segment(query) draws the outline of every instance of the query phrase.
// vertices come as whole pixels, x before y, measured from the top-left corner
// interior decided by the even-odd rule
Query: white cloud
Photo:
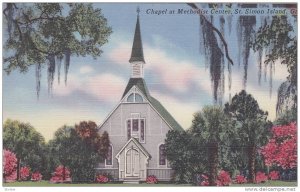
[[[83,65],[85,66],[80,67],[79,72],[82,74],[86,74],[90,73],[94,70],[91,66],[87,65]]]
[[[199,67],[195,64],[189,61],[179,61],[173,58],[166,54],[163,50],[145,45],[144,48],[146,64],[145,67],[145,73],[151,74],[153,81],[159,81],[159,83],[171,90],[178,93],[184,93],[189,91],[189,86],[193,83],[199,85],[200,91],[204,91],[208,94],[211,94],[209,71],[207,71],[203,68]],[[109,59],[114,63],[124,66],[128,67],[128,62],[125,62],[130,58],[131,48],[131,44],[127,42],[120,42],[118,46],[113,50],[109,53]]]
[[[113,74],[104,74],[96,76],[95,76],[88,78],[88,79],[84,84],[84,89],[80,89],[87,94],[90,94],[102,101],[105,102],[115,102],[119,101],[125,88],[126,84],[126,80],[121,78],[120,77]]]
[[[85,77],[87,78],[82,78],[73,74],[69,74],[68,84],[67,86],[61,85],[55,85],[54,88],[53,93],[54,95],[63,96],[67,96],[72,94],[76,91],[78,91],[94,97],[99,100],[103,102],[116,102],[120,99],[121,95],[125,88],[126,84],[126,80],[121,78],[120,77],[110,73],[106,73],[104,74],[96,75]]]

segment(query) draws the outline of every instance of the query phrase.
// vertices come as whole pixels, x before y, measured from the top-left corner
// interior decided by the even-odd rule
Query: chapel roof
[[[142,78],[130,78],[130,79],[127,85],[123,94],[122,98],[128,93],[133,86],[136,86],[143,94],[152,105],[157,111],[174,130],[177,130],[182,131],[183,129],[179,124],[172,116],[164,107],[158,100],[151,96],[147,87],[144,79]]]

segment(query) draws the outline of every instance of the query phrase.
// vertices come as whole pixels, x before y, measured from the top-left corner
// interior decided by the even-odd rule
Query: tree
[[[288,72],[289,74],[287,78],[287,81],[282,83],[278,91],[277,111],[277,115],[283,114],[286,109],[291,110],[295,110],[297,107],[297,33],[290,21],[294,19],[294,22],[296,22],[296,17],[297,16],[293,15],[294,18],[289,19],[286,15],[277,15],[272,17],[272,21],[270,23],[264,22],[264,25],[259,28],[254,39],[252,43],[253,50],[261,53],[263,49],[268,50],[264,63],[272,66],[275,61],[279,60],[282,64],[287,66]]]
[[[257,56],[259,69],[258,78],[258,83],[261,84],[263,63],[265,64],[264,70],[265,78],[267,77],[267,69],[269,64],[269,80],[270,94],[272,94],[272,77],[274,69],[274,63],[277,59],[287,66],[289,74],[288,80],[281,85],[278,91],[277,113],[281,113],[288,106],[289,109],[297,106],[297,67],[296,63],[297,59],[297,29],[293,26],[297,26],[297,20],[295,13],[297,8],[297,4],[283,4],[261,3],[257,4],[235,3],[213,3],[203,4],[187,3],[199,15],[200,21],[199,29],[200,39],[200,50],[205,58],[206,67],[209,67],[214,101],[221,103],[225,92],[225,77],[224,72],[226,68],[225,63],[227,59],[229,97],[231,97],[231,86],[232,80],[231,76],[233,63],[238,63],[238,66],[243,65],[244,75],[243,83],[244,89],[246,89],[248,73],[249,58]],[[233,13],[235,9],[248,8],[263,8],[285,8],[287,13],[284,15],[269,16],[255,15],[215,15],[205,16],[200,9],[204,8],[210,8],[215,10],[222,9]],[[228,38],[232,38],[232,28],[237,28],[236,41],[238,42],[237,59],[231,59],[228,52],[231,48],[227,42]],[[251,54],[251,49],[259,54]]]
[[[265,144],[267,140],[269,133],[269,129],[272,123],[268,121],[267,118],[268,113],[261,110],[257,102],[251,95],[246,93],[243,89],[240,93],[235,95],[232,99],[231,103],[226,103],[224,111],[232,120],[236,122],[237,133],[238,137],[237,137],[239,144],[240,142],[240,147],[246,148],[247,152],[248,161],[249,179],[250,183],[255,181],[255,171],[256,157],[257,149]]]
[[[49,141],[49,149],[52,156],[56,157],[56,160],[52,158],[52,162],[60,164],[63,166],[63,180],[65,180],[66,176],[65,171],[66,167],[72,159],[74,153],[72,148],[75,144],[74,142],[78,139],[79,139],[76,135],[75,131],[72,127],[68,126],[65,125],[57,130],[54,135],[54,139]],[[58,166],[56,165],[52,165],[51,168]]]
[[[266,145],[262,147],[262,151],[260,152],[263,154],[265,161],[266,165],[270,166],[274,165],[282,168],[283,169],[292,169],[297,167],[297,127],[295,122],[293,122],[288,125],[278,126],[274,126],[272,129],[272,136],[269,140],[269,141]]]
[[[20,172],[21,165],[27,165],[33,169],[33,171],[38,170],[42,170],[43,166],[44,153],[45,144],[45,140],[43,136],[38,132],[28,123],[24,123],[14,120],[9,119],[5,121],[3,128],[3,144],[4,148],[9,150],[15,153],[17,158],[17,179],[20,180],[20,175],[19,170]]]
[[[297,110],[295,107],[294,109],[288,110],[283,113],[282,113],[278,116],[274,122],[275,125],[287,125],[291,123],[292,122],[296,122],[297,120]]]
[[[90,182],[94,180],[95,173],[95,169],[97,164],[101,159],[105,159],[108,149],[109,141],[108,134],[104,132],[102,136],[99,135],[96,124],[90,120],[89,122],[84,121],[74,126],[76,128],[64,126],[56,131],[54,139],[50,141],[52,154],[57,157],[57,161],[53,161],[59,163],[55,167],[59,165],[63,165],[63,176],[62,180],[64,181],[66,179],[66,175],[65,171],[67,167],[70,170],[73,183],[74,182]]]
[[[30,66],[35,65],[37,82],[36,89],[38,97],[40,89],[41,68],[47,64],[48,78],[48,90],[51,91],[54,79],[55,67],[57,67],[58,73],[58,81],[60,81],[60,74],[61,62],[64,58],[65,80],[65,84],[67,80],[67,75],[70,63],[70,58],[72,55],[83,56],[90,55],[96,58],[100,56],[102,52],[101,47],[108,42],[108,37],[112,32],[111,28],[107,26],[107,20],[102,14],[100,9],[94,9],[92,4],[76,3],[10,3],[5,3],[3,13],[8,34],[5,38],[4,51],[4,69],[8,74],[12,71],[18,69],[22,72],[26,72]]]
[[[192,125],[189,131],[199,142],[198,142],[201,147],[206,153],[207,161],[209,165],[208,169],[209,173],[209,185],[213,186],[217,185],[218,168],[221,160],[220,153],[220,149],[223,147],[228,147],[229,139],[232,135],[234,133],[232,125],[229,119],[225,115],[222,109],[218,106],[207,106],[202,109],[202,112],[195,113]]]
[[[170,130],[167,135],[165,142],[166,155],[171,167],[175,171],[174,180],[179,183],[190,183],[195,181],[195,176],[199,173],[204,172],[204,166],[206,162],[203,158],[204,154],[202,148],[199,147],[198,143],[192,140],[192,135],[185,131]]]
[[[85,122],[87,121],[83,121],[78,124],[78,126],[76,123],[75,128],[76,132],[79,137],[86,142],[86,144],[92,147],[95,151],[97,154],[98,152],[101,157],[106,157],[107,152],[110,145],[109,137],[107,132],[105,131],[101,137],[98,132],[97,126],[95,122],[91,121]]]

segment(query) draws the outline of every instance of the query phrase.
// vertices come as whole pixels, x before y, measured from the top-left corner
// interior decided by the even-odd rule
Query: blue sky
[[[48,140],[52,138],[55,131],[64,124],[73,125],[83,120],[93,120],[99,125],[118,103],[130,77],[130,67],[129,60],[135,27],[137,6],[141,8],[140,16],[141,30],[146,64],[145,69],[145,79],[151,95],[158,99],[182,126],[186,129],[191,125],[192,115],[206,105],[213,104],[209,72],[205,67],[203,56],[199,52],[199,18],[195,15],[158,15],[146,14],[147,9],[159,10],[184,8],[189,9],[188,4],[172,4],[132,3],[122,4],[118,3],[108,4],[93,4],[101,9],[113,31],[108,43],[103,48],[103,53],[101,57],[95,60],[90,57],[72,57],[67,86],[62,83],[58,85],[56,74],[52,97],[48,95],[46,66],[42,71],[42,77],[40,99],[37,100],[35,89],[35,68],[33,67],[25,74],[20,74],[17,70],[9,75],[3,73],[3,120],[9,118],[31,123]],[[261,108],[268,111],[270,120],[275,119],[276,93],[278,87],[286,78],[287,74],[285,66],[277,64],[273,77],[273,95],[269,95],[269,82],[262,81],[262,85],[258,86],[257,67],[257,62],[252,52],[249,63],[247,91],[257,99]],[[243,73],[242,68],[235,64],[232,76],[233,80],[231,94],[233,95],[243,89],[242,79]],[[236,35],[233,27],[231,35],[226,37],[229,47],[231,57],[236,61],[238,52]],[[227,77],[227,71],[225,86],[226,90],[224,99],[228,102]]]

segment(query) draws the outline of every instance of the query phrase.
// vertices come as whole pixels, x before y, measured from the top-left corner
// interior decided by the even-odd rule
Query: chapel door
[[[132,149],[132,148],[128,150],[126,154],[126,176],[131,177],[139,177],[140,166],[139,163],[139,153],[136,149]]]

